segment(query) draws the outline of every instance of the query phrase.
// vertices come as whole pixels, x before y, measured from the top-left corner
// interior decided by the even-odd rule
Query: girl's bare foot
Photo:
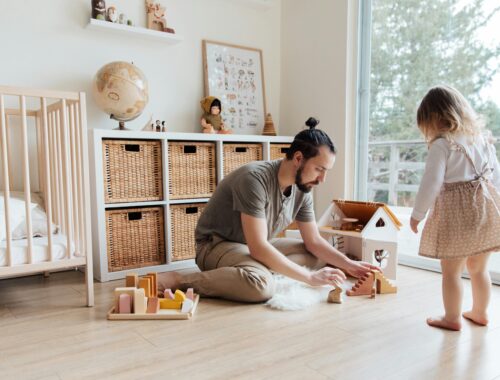
[[[476,313],[472,311],[466,311],[461,315],[465,318],[476,324],[483,326],[487,326],[487,325],[489,321],[488,320],[487,314],[484,314]]]
[[[461,329],[461,325],[460,321],[449,321],[447,320],[443,317],[439,317],[435,318],[428,318],[426,323],[430,326],[449,330],[456,331],[460,331]]]

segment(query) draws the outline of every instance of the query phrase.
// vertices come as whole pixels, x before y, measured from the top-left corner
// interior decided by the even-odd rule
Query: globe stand
[[[119,125],[116,129],[115,127],[114,130],[120,130],[124,131],[127,130],[131,130],[127,128],[125,128],[125,122],[123,121],[119,121]]]

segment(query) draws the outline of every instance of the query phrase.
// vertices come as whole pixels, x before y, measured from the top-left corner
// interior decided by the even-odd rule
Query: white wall
[[[88,128],[114,128],[117,124],[96,107],[91,95],[91,86],[93,77],[100,67],[109,62],[118,60],[131,61],[143,71],[149,80],[150,92],[150,102],[142,115],[127,126],[132,129],[140,129],[153,113],[155,119],[165,120],[169,131],[198,132],[201,113],[199,101],[203,96],[202,38],[263,49],[266,96],[268,110],[279,126],[280,88],[280,36],[281,0],[272,0],[273,6],[264,11],[251,6],[252,0],[159,0],[167,9],[167,23],[185,40],[176,45],[168,45],[161,42],[113,34],[87,29],[91,10],[91,0],[0,0],[0,39],[1,43],[0,84],[7,85],[87,92]],[[144,0],[106,0],[106,6],[115,5],[119,13],[123,12],[139,26],[146,26]]]
[[[320,119],[319,127],[330,135],[338,151],[334,168],[328,175],[326,181],[315,190],[315,207],[318,218],[333,198],[347,198],[352,196],[352,185],[354,177],[353,162],[354,130],[355,120],[353,116],[354,108],[351,100],[353,96],[350,76],[355,65],[352,63],[351,48],[352,23],[347,21],[352,18],[354,0],[329,0],[287,0],[282,2],[281,49],[282,70],[281,75],[281,134],[295,135],[304,125],[305,120],[311,115]]]

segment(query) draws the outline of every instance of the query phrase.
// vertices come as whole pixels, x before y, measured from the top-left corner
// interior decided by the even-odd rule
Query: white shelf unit
[[[172,254],[170,205],[198,203],[207,203],[210,198],[169,199],[169,183],[168,142],[214,142],[216,158],[216,181],[217,185],[223,178],[224,152],[224,143],[255,143],[262,144],[262,158],[268,161],[271,157],[271,150],[272,144],[289,144],[293,141],[293,137],[285,136],[237,135],[225,135],[194,133],[155,132],[110,130],[100,129],[90,129],[89,135],[91,195],[92,199],[92,222],[93,244],[94,270],[95,278],[102,282],[124,278],[127,272],[133,271],[141,275],[152,271],[161,272],[191,268],[196,265],[193,259],[178,261],[171,261]],[[129,140],[152,140],[161,141],[162,151],[162,167],[163,199],[158,201],[122,203],[105,203],[103,163],[103,143],[106,139]],[[109,271],[107,257],[106,210],[121,208],[147,207],[148,206],[160,206],[164,208],[164,234],[166,254],[166,264],[121,271]]]
[[[168,44],[176,44],[182,41],[183,37],[176,34],[158,31],[136,26],[131,26],[124,24],[115,23],[91,18],[86,27],[89,29],[135,37],[152,40],[161,41]]]

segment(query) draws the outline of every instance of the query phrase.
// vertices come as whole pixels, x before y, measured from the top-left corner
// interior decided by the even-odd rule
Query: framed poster
[[[262,51],[257,49],[211,41],[203,40],[203,48],[205,96],[211,95],[219,98],[222,104],[222,117],[226,127],[231,129],[236,134],[262,134],[266,112],[263,68]]]

